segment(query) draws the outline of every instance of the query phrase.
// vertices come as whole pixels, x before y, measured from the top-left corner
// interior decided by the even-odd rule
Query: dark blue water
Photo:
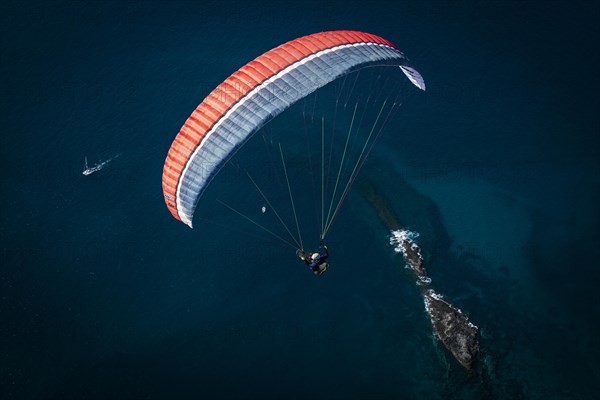
[[[1,223],[0,394],[2,398],[377,398],[479,398],[594,399],[600,378],[597,297],[600,213],[600,126],[598,114],[598,6],[590,3],[408,3],[347,1],[245,4],[178,2],[80,2],[2,3],[0,70],[2,194]],[[196,220],[194,231],[172,219],[162,201],[161,171],[169,145],[187,116],[213,87],[250,59],[287,40],[310,33],[336,29],[357,29],[381,35],[401,47],[424,75],[429,91],[408,96],[362,172],[392,204],[402,223],[419,232],[435,288],[467,313],[480,328],[483,357],[475,374],[465,373],[434,339],[417,289],[388,244],[387,232],[363,198],[352,191],[330,235],[332,269],[318,280],[301,266],[291,251],[213,200],[224,197],[259,219],[261,201],[229,166],[200,203],[206,223]],[[272,153],[265,149],[271,136],[298,130],[298,108],[269,125],[234,162],[251,166],[279,203],[288,206],[280,175],[269,175]],[[306,162],[300,141],[285,144],[295,182]],[[81,175],[84,155],[95,161],[123,153],[103,170],[87,178]],[[301,215],[314,215],[310,201],[300,205]]]

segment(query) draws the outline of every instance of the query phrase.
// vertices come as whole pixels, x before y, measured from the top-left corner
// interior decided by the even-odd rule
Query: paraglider
[[[425,91],[424,80],[400,50],[390,42],[376,35],[355,31],[328,31],[305,36],[283,44],[263,54],[239,69],[213,90],[188,118],[170,147],[163,169],[162,184],[164,198],[168,209],[173,217],[193,228],[193,217],[200,197],[227,161],[265,124],[296,102],[329,83],[360,68],[377,65],[397,66],[416,87]],[[326,226],[322,226],[320,241],[325,240]],[[276,213],[274,207],[269,203],[270,208]]]
[[[319,275],[325,272],[329,268],[329,264],[325,261],[328,259],[329,255],[327,245],[321,244],[317,251],[312,253],[306,251],[302,249],[298,249],[296,253],[300,260],[304,262],[312,270],[315,275]]]

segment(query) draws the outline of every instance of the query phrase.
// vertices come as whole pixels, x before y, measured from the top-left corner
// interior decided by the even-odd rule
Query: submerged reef
[[[434,335],[452,355],[460,365],[469,370],[473,369],[474,364],[478,357],[480,351],[478,337],[478,329],[461,310],[443,299],[441,295],[437,294],[431,286],[431,280],[427,275],[421,250],[415,239],[419,237],[418,233],[402,228],[387,199],[377,192],[372,184],[364,181],[358,190],[375,210],[380,220],[391,232],[390,243],[396,252],[401,254],[406,265],[417,277],[416,283],[423,298],[425,306],[425,310],[431,321]]]

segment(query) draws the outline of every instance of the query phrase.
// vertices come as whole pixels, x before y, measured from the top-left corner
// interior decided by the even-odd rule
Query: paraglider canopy
[[[163,170],[162,185],[166,206],[174,217],[191,227],[195,209],[204,190],[222,167],[249,138],[266,123],[297,101],[336,79],[364,66],[379,65],[398,66],[411,82],[420,89],[425,90],[424,80],[400,50],[390,42],[376,35],[355,31],[332,31],[313,34],[290,41],[261,55],[235,72],[208,95],[187,120],[173,142],[167,155]]]

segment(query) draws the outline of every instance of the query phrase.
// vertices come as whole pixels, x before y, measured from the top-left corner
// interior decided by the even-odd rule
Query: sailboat
[[[87,156],[85,157],[84,162],[84,168],[82,174],[86,176],[98,171],[102,169],[114,159],[123,154],[121,152],[113,157],[105,161],[101,161],[101,162],[90,167],[88,164]]]
[[[110,160],[103,162],[102,162],[91,167],[90,168],[88,164],[87,155],[85,158],[84,165],[84,169],[82,173],[82,174],[86,176],[98,171],[102,169]]]

